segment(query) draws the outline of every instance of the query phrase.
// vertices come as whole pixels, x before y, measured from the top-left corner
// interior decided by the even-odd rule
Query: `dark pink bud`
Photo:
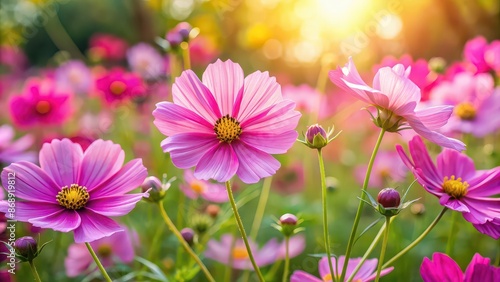
[[[296,216],[292,214],[288,213],[287,213],[283,215],[282,215],[279,220],[282,225],[296,225],[298,220]]]
[[[384,207],[385,208],[395,208],[399,207],[400,203],[400,195],[398,191],[392,188],[383,188],[379,193],[377,199],[378,203]]]

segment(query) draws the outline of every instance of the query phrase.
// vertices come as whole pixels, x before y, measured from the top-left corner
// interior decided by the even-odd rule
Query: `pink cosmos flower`
[[[447,124],[441,130],[446,133],[454,133],[458,132],[465,133],[470,133],[477,137],[482,137],[495,131],[500,128],[500,98],[500,89],[494,90],[494,81],[490,74],[485,73],[474,75],[468,72],[463,72],[456,75],[452,81],[445,81],[435,88],[431,94],[432,103],[451,105],[455,106],[454,111]]]
[[[500,40],[496,40],[492,42],[491,42],[489,46],[487,48],[485,52],[484,56],[486,63],[490,66],[492,70],[496,72],[497,76],[499,76],[500,74]]]
[[[65,63],[58,68],[55,73],[55,78],[57,85],[63,89],[72,91],[73,93],[84,94],[88,94],[93,86],[93,78],[90,69],[82,62],[77,60],[73,60]]]
[[[22,94],[20,95],[13,96],[10,101],[10,111],[13,122],[20,127],[30,127],[40,125],[62,125],[71,115],[73,110],[71,104],[71,95],[68,93],[61,93],[56,90],[52,83],[47,83],[43,81],[33,80],[28,81]]]
[[[230,234],[225,234],[221,236],[220,241],[212,239],[207,243],[207,249],[205,253],[206,257],[217,261],[227,265],[231,262],[234,269],[249,270],[253,270],[253,267],[249,258],[247,250],[242,239],[239,239],[234,243],[235,238]],[[285,242],[279,243],[273,238],[260,248],[258,248],[257,244],[250,239],[249,238],[249,243],[256,262],[259,267],[268,265],[285,258]],[[290,238],[289,243],[289,257],[292,258],[299,255],[305,249],[305,238],[301,235],[297,235]]]
[[[137,234],[122,225],[123,231],[112,234],[111,236],[102,238],[92,242],[90,244],[95,251],[99,259],[105,268],[111,267],[118,263],[129,263],[133,261],[135,255],[133,239],[137,237]],[[81,243],[74,243],[69,246],[68,254],[64,261],[67,277],[73,277],[93,271],[97,271],[94,261],[85,244]]]
[[[475,169],[473,160],[464,154],[448,149],[444,149],[437,157],[437,166],[434,165],[424,144],[420,137],[416,136],[409,142],[409,150],[411,155],[411,159],[406,154],[400,145],[396,146],[398,153],[405,164],[413,173],[419,183],[423,186],[425,190],[439,198],[440,204],[448,208],[462,213],[463,217],[473,225],[480,232],[496,239],[500,238],[500,198],[494,196],[500,192],[500,167],[488,170],[477,170]]]
[[[384,67],[379,69],[373,80],[373,88],[368,86],[361,78],[351,58],[345,67],[330,71],[329,76],[333,83],[357,98],[375,107],[380,114],[378,124],[380,126],[391,132],[401,130],[401,126],[409,127],[420,135],[441,146],[455,149],[460,151],[465,149],[465,144],[458,140],[444,136],[436,131],[444,125],[448,120],[453,110],[453,106],[438,106],[415,110],[421,98],[420,89],[408,78],[411,68],[405,69],[402,64],[398,64],[392,68],[388,67]]]
[[[495,40],[489,45],[486,39],[482,36],[478,36],[466,42],[464,49],[464,56],[467,62],[471,63],[476,69],[476,73],[483,73],[488,72],[491,70],[499,71],[500,67],[500,40]]]
[[[381,189],[387,187],[388,181],[398,182],[404,180],[408,171],[406,167],[402,161],[398,158],[398,154],[393,151],[380,151],[377,155],[374,162],[371,176],[369,180],[369,187]],[[367,168],[368,166],[364,165],[356,168],[355,173],[356,180],[361,184],[363,183]]]
[[[228,201],[228,197],[225,186],[221,184],[212,183],[208,181],[204,180],[200,180],[195,177],[192,170],[189,169],[184,171],[184,183],[180,184],[180,188],[188,198],[192,199],[196,199],[200,196],[205,200],[217,203],[222,203]]]
[[[117,68],[110,71],[102,76],[96,80],[96,86],[97,90],[101,93],[105,101],[109,104],[113,104],[121,101],[125,101],[133,98],[143,96],[145,93],[145,87],[140,77],[134,73],[128,73],[121,69]]]
[[[97,140],[84,152],[80,146],[67,139],[59,140],[55,139],[49,144],[44,144],[40,152],[40,167],[28,162],[22,162],[14,163],[4,169],[1,175],[3,186],[8,188],[9,176],[15,175],[16,194],[17,199],[15,213],[6,214],[10,218],[24,222],[28,222],[37,227],[48,228],[62,232],[74,231],[74,238],[76,243],[90,242],[110,235],[123,229],[109,217],[122,216],[130,212],[142,197],[147,197],[148,193],[126,194],[141,185],[147,174],[146,168],[142,164],[142,159],[136,159],[129,162],[122,167],[125,155],[120,146],[109,141]],[[0,212],[8,212],[8,204],[5,200],[0,205]]]
[[[144,79],[148,79],[153,80],[165,75],[166,70],[165,61],[163,57],[155,48],[150,45],[146,43],[139,43],[131,47],[127,52],[127,60],[130,67],[133,71],[141,75]]]
[[[189,49],[191,60],[193,65],[198,66],[204,66],[214,61],[220,53],[215,42],[211,39],[203,36],[204,35],[200,35],[193,39],[189,43]]]
[[[480,281],[484,282],[491,281],[497,281],[500,276],[500,268],[490,265],[490,259],[482,257],[480,254],[476,253],[469,264],[464,274],[457,263],[451,258],[445,254],[441,253],[434,253],[431,260],[426,257],[421,264],[420,271],[422,278],[424,282],[441,282],[446,281],[463,282],[476,282]]]
[[[91,37],[89,44],[89,49],[90,57],[98,61],[103,59],[106,60],[116,61],[121,60],[125,57],[127,47],[127,43],[122,39],[113,35],[107,34],[96,34]]]
[[[291,277],[290,282],[322,282],[333,281],[329,268],[328,261],[328,257],[323,257],[319,262],[318,268],[321,279],[314,276],[306,272],[299,270],[294,271]],[[367,259],[364,263],[360,269],[357,273],[353,278],[352,281],[358,281],[362,282],[373,281],[376,277],[376,269],[378,261],[377,259]],[[361,258],[351,258],[349,260],[346,272],[346,276],[345,282],[348,279],[361,260]],[[343,268],[345,256],[339,256],[338,268],[339,270]],[[382,270],[380,276],[386,275],[392,271],[395,267],[390,267]],[[333,271],[335,276],[336,274],[337,276],[335,267],[336,263],[336,258],[331,258],[332,265],[334,266]]]
[[[310,86],[306,84],[303,84],[298,86],[288,85],[284,86],[282,92],[283,90],[283,96],[287,99],[293,100],[296,104],[296,108],[301,112],[311,113],[316,112],[320,109],[321,105],[322,98],[322,94],[320,93]]]
[[[265,72],[255,72],[244,78],[241,67],[229,60],[225,62],[219,61],[208,66],[203,75],[203,84],[191,70],[186,70],[176,80],[172,88],[173,102],[159,102],[153,114],[155,118],[154,122],[160,132],[169,137],[160,144],[164,151],[170,153],[173,164],[179,168],[186,169],[196,166],[194,177],[205,180],[214,179],[220,182],[229,181],[236,173],[244,183],[257,183],[261,178],[273,175],[280,166],[279,162],[269,154],[284,154],[294,143],[298,135],[295,129],[301,114],[294,111],[295,103],[282,98],[279,84]]]
[[[304,166],[302,162],[297,162],[292,164],[282,167],[276,174],[272,182],[272,186],[273,190],[281,194],[286,195],[295,194],[299,193],[304,190],[305,186],[304,173]]]
[[[33,152],[27,150],[32,146],[34,142],[34,138],[30,135],[26,135],[14,141],[14,137],[15,133],[13,128],[8,125],[2,125],[0,128],[0,163],[9,164],[13,162],[21,161],[36,162],[36,154]]]

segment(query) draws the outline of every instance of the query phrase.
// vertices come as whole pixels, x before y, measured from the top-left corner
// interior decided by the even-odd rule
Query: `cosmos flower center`
[[[195,192],[199,194],[203,193],[205,190],[205,186],[201,181],[195,180],[190,185],[191,189]]]
[[[46,114],[50,112],[51,108],[51,104],[47,101],[41,100],[43,101],[38,101],[35,106],[36,111],[40,114]]]
[[[66,186],[62,188],[60,192],[57,193],[56,199],[59,204],[67,209],[76,210],[83,208],[89,200],[89,194],[86,187],[76,184],[72,184],[70,187]]]
[[[222,142],[230,143],[236,139],[238,139],[242,132],[240,124],[237,120],[227,115],[218,119],[215,124],[214,129],[218,139]]]
[[[112,94],[117,95],[117,96],[123,94],[125,91],[127,87],[127,86],[124,82],[120,81],[113,81],[110,85],[110,87],[109,87]]]
[[[455,114],[461,118],[459,119],[466,120],[473,120],[476,116],[476,110],[472,103],[468,102],[463,102],[465,103],[461,103],[455,107]]]
[[[105,258],[110,257],[112,253],[112,249],[110,245],[108,244],[102,244],[104,245],[99,246],[97,250],[97,253],[100,257]]]
[[[236,246],[238,247],[234,247],[232,254],[234,259],[238,260],[250,258],[249,257],[248,253],[245,247],[240,247]]]
[[[444,192],[456,199],[460,199],[462,197],[466,195],[468,186],[470,185],[465,181],[461,181],[463,180],[460,178],[456,178],[453,174],[450,178],[446,177],[444,177],[444,181],[442,185]]]
[[[333,281],[332,277],[330,273],[328,273],[322,277],[322,279],[324,282]]]

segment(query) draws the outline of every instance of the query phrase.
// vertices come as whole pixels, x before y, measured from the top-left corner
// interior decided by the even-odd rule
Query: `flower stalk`
[[[385,253],[387,248],[388,238],[391,220],[389,219],[391,218],[390,216],[386,216],[385,226],[386,226],[384,233],[384,236],[382,244],[380,256],[378,261],[378,265],[376,275],[375,282],[378,282],[380,278],[380,274],[382,269],[382,265],[384,260]]]
[[[29,261],[29,264],[35,280],[37,282],[41,282],[41,280],[36,268],[33,261],[31,261],[33,260]]]
[[[289,253],[289,241],[290,237],[286,235],[285,240],[285,263],[283,277],[282,281],[285,282],[289,281],[288,280],[289,266],[290,262]]]
[[[94,251],[91,246],[90,243],[86,242],[85,243],[85,244],[90,253],[92,257],[99,269],[104,279],[108,282],[112,282],[112,281],[102,264]],[[31,263],[30,264],[31,266]]]

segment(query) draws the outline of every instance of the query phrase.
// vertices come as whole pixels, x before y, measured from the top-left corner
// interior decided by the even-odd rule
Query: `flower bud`
[[[384,207],[385,208],[398,208],[401,200],[400,195],[398,191],[392,188],[383,188],[379,193],[377,199],[378,203]]]
[[[166,40],[167,40],[172,48],[176,48],[183,42],[183,38],[181,34],[176,30],[172,30],[168,32],[166,36]]]
[[[195,234],[193,229],[189,228],[185,228],[180,231],[180,232],[184,240],[191,246],[192,246],[194,242],[194,238]]]
[[[441,57],[434,57],[429,60],[428,65],[430,70],[435,72],[438,73],[444,73],[446,69],[446,61]]]
[[[320,125],[316,124],[310,126],[306,132],[306,141],[309,147],[319,149],[327,145],[328,143],[328,137],[326,131]]]
[[[282,215],[279,220],[282,226],[283,225],[296,225],[298,220],[296,216],[292,214],[288,213]]]
[[[182,41],[186,42],[189,41],[189,35],[192,29],[192,27],[189,23],[185,22],[182,22],[176,25],[175,29],[180,35],[182,39]]]
[[[25,258],[28,261],[32,261],[37,255],[38,250],[38,246],[37,242],[33,237],[29,236],[25,236],[20,238],[16,240],[14,245],[16,250],[18,254]]]
[[[170,183],[163,184],[157,177],[153,176],[150,176],[146,178],[141,186],[141,189],[143,193],[147,192],[149,193],[149,197],[147,198],[143,198],[147,201],[154,202],[158,202],[162,200],[165,196],[167,191],[170,186]]]
[[[210,217],[215,218],[217,217],[220,211],[220,207],[217,205],[211,204],[207,206],[205,211]]]

